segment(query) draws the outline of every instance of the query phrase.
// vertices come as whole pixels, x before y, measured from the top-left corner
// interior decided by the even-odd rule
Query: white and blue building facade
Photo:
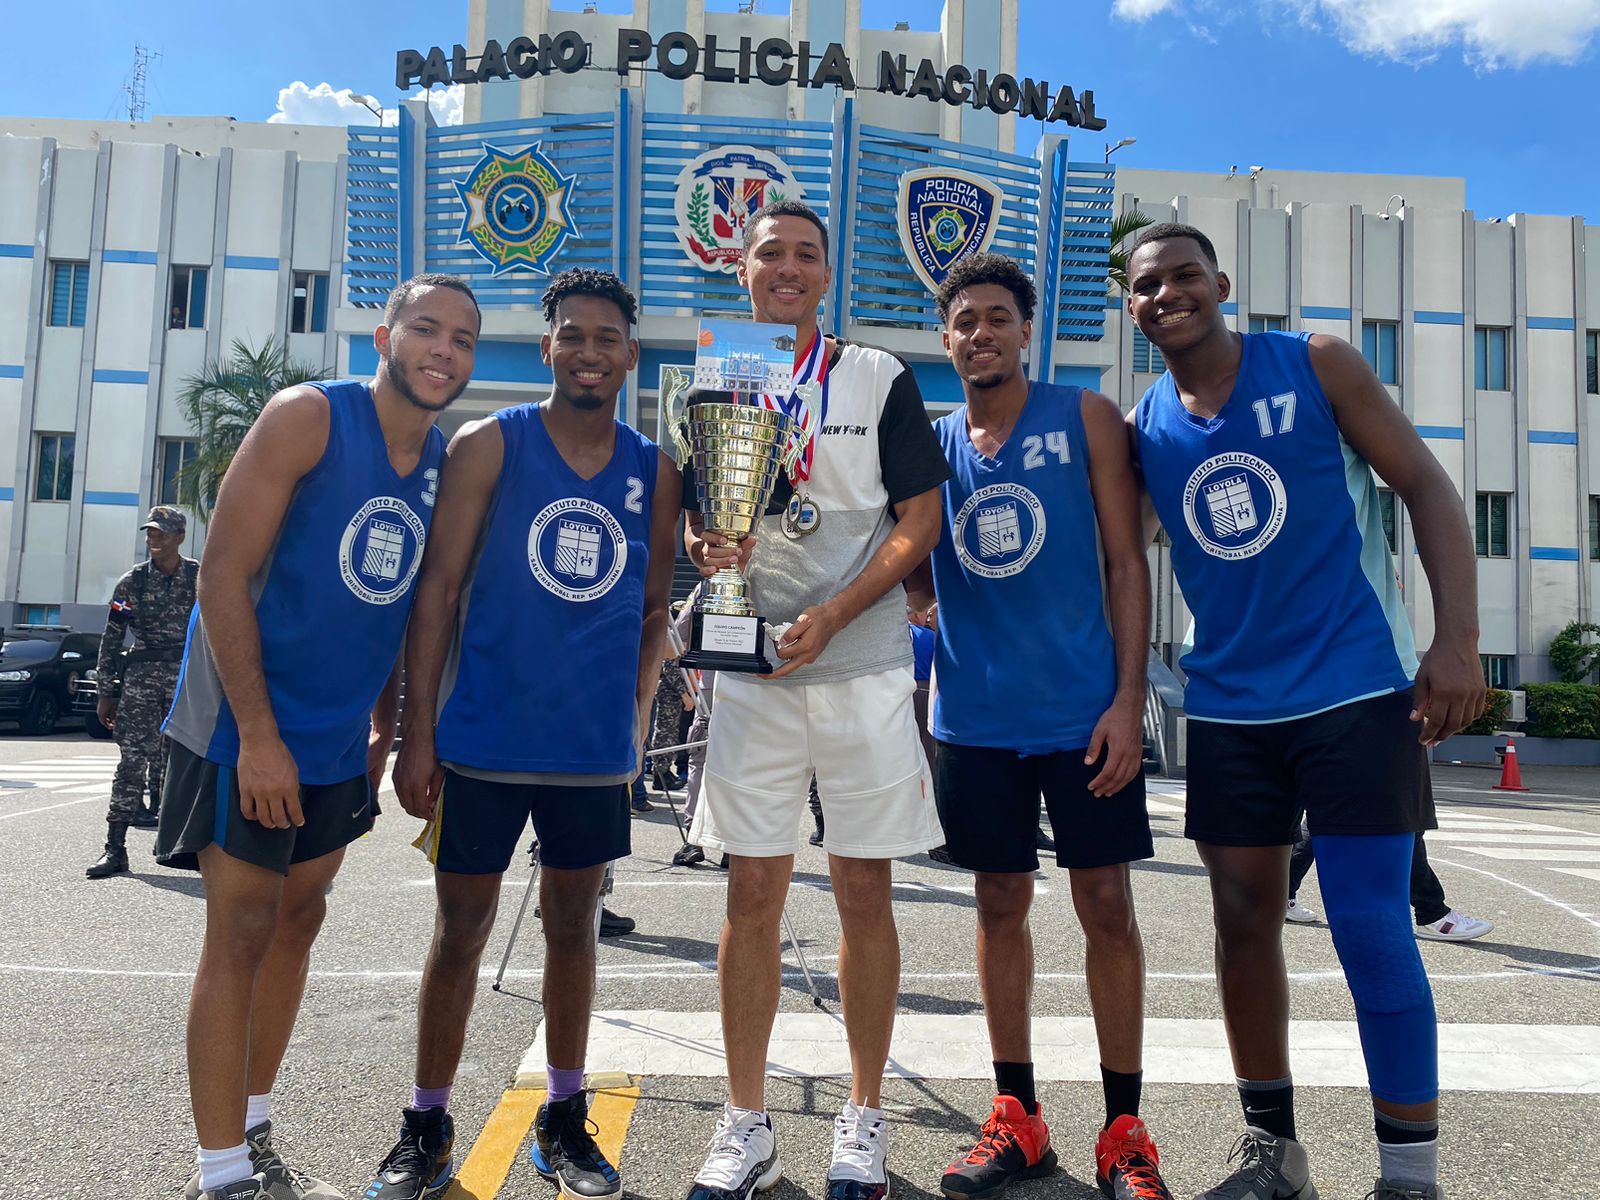
[[[913,272],[899,231],[898,188],[908,171],[947,168],[980,177],[1004,193],[991,247],[1021,260],[1042,297],[1028,364],[1031,377],[1098,387],[1129,408],[1162,367],[1105,286],[1112,216],[1129,208],[1207,228],[1236,287],[1228,316],[1241,328],[1321,329],[1366,344],[1395,397],[1459,486],[1480,529],[1483,649],[1506,682],[1546,678],[1548,637],[1572,618],[1592,619],[1600,553],[1600,458],[1592,432],[1600,279],[1584,266],[1600,248],[1600,229],[1570,217],[1476,218],[1458,180],[1265,172],[1237,179],[1108,167],[1101,132],[1052,122],[1032,153],[1018,153],[1020,116],[876,91],[728,83],[613,68],[621,28],[736,44],[741,37],[841,45],[857,68],[890,54],[1015,73],[1017,0],[947,2],[939,30],[860,30],[858,0],[792,0],[785,15],[705,13],[703,0],[637,0],[632,17],[551,10],[548,0],[471,0],[465,45],[575,31],[592,47],[591,69],[468,86],[462,125],[437,126],[422,100],[404,101],[386,127],[327,128],[180,117],[131,124],[0,119],[0,232],[0,462],[0,622],[51,620],[97,630],[115,580],[140,553],[143,510],[167,498],[192,435],[175,402],[185,380],[233,345],[279,337],[294,355],[346,375],[373,371],[371,336],[394,282],[424,269],[465,276],[485,311],[474,379],[444,427],[531,397],[551,381],[538,352],[548,274],[579,265],[614,270],[640,295],[643,356],[623,398],[623,416],[655,437],[660,369],[691,362],[699,318],[748,312],[737,281],[687,250],[680,183],[706,161],[735,147],[751,161],[782,163],[784,188],[799,192],[828,219],[834,280],[824,304],[824,327],[906,357],[935,415],[960,401],[942,349],[931,295]],[[536,271],[493,263],[467,237],[490,149],[512,157],[536,145],[549,190],[526,201],[563,226]],[[1428,596],[1404,508],[1395,506],[1395,559],[1423,648],[1432,637]],[[1157,643],[1169,650],[1182,641],[1189,617],[1157,547]],[[193,522],[188,550],[203,549],[204,528]]]

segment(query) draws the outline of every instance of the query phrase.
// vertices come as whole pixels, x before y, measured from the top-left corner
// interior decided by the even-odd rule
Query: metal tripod
[[[492,986],[492,990],[499,991],[530,902],[537,888],[540,867],[536,845],[531,855],[532,871]],[[785,904],[781,913],[783,926],[791,948],[794,952],[808,991],[816,1008],[825,1008]],[[692,698],[696,714],[710,717],[699,683],[693,671],[680,667],[679,671]],[[614,863],[608,863],[596,904],[594,921],[595,935],[598,941],[603,900],[614,888]],[[688,845],[687,832],[673,796],[662,774],[662,791],[683,844]],[[706,740],[652,749],[649,754],[657,758],[704,747]],[[668,635],[675,657],[681,657],[685,647],[675,628],[669,622]]]

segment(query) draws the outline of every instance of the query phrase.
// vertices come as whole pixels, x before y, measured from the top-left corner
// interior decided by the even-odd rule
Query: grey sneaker
[[[258,1174],[245,1179],[228,1184],[223,1187],[202,1192],[195,1191],[200,1200],[265,1200],[269,1195],[264,1178]]]
[[[1374,1190],[1368,1195],[1367,1200],[1444,1200],[1444,1195],[1439,1185],[1435,1184],[1420,1188],[1400,1183],[1391,1183],[1380,1177],[1375,1184]]]
[[[1295,1140],[1275,1137],[1254,1126],[1248,1127],[1230,1153],[1228,1163],[1239,1162],[1237,1169],[1213,1188],[1201,1194],[1196,1200],[1318,1200],[1318,1194],[1310,1180],[1308,1160],[1303,1147]]]
[[[271,1140],[272,1122],[267,1121],[246,1132],[246,1142],[250,1149],[251,1165],[265,1187],[260,1194],[267,1200],[344,1200],[343,1195],[329,1185],[287,1165],[276,1152]],[[191,1176],[185,1191],[185,1200],[202,1200],[198,1170]]]

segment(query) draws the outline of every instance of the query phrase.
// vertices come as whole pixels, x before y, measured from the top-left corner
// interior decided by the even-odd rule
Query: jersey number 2
[[[627,492],[625,500],[625,506],[629,512],[637,514],[642,513],[642,500],[644,489],[643,481],[637,477],[630,476],[627,480]]]

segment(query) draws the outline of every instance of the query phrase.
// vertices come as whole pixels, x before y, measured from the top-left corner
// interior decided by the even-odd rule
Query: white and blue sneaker
[[[715,1131],[708,1145],[707,1157],[689,1190],[687,1200],[747,1200],[756,1192],[769,1190],[779,1182],[783,1173],[769,1116],[765,1113],[739,1109],[726,1104]]]

